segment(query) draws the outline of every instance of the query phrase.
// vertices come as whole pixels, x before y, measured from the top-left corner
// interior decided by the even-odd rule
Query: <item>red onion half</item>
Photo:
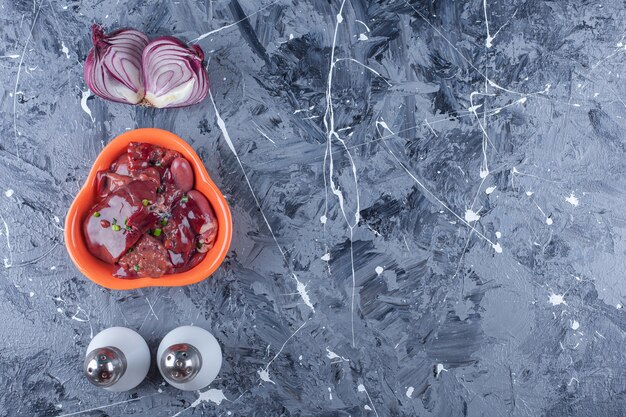
[[[188,106],[200,102],[207,96],[209,86],[207,73],[202,64],[204,57],[202,49],[196,45],[189,47],[176,38],[166,36],[158,38],[149,43],[143,52],[144,83],[146,90],[145,100],[153,106],[159,108]]]
[[[121,29],[105,35],[101,26],[95,25],[92,28],[94,46],[88,55],[84,69],[85,79],[90,89],[97,95],[105,99],[130,104],[142,104],[159,108],[170,108],[188,106],[202,101],[208,93],[209,84],[207,72],[202,64],[204,54],[201,48],[196,45],[189,47],[177,38],[167,36],[158,38],[149,43],[147,36],[133,29]]]
[[[84,67],[84,76],[89,87],[94,94],[106,99],[117,102],[133,104],[139,103],[144,97],[143,71],[141,62],[142,52],[149,41],[146,35],[133,29],[119,29],[105,36],[102,26],[92,25],[92,38],[94,45],[87,57]]]

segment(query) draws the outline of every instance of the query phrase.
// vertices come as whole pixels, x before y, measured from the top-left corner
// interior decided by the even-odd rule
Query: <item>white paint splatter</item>
[[[501,237],[501,232],[498,231],[495,233],[497,238],[500,239]]]
[[[19,58],[21,56],[18,54],[8,54],[10,55],[6,55],[0,56],[0,58],[4,58],[15,59]]]
[[[300,361],[302,361],[303,357],[301,354],[298,359]]]
[[[616,309],[622,309],[623,307],[624,306],[620,303],[619,302],[616,306]]]
[[[572,325],[571,323],[571,327],[573,330],[577,330],[580,326],[580,323],[576,320],[573,320]]]
[[[315,108],[314,104],[313,106],[311,106],[307,109],[299,109],[295,110],[293,114],[297,114],[301,112],[310,111],[314,109]]]
[[[580,382],[577,378],[573,377],[572,377],[568,383],[568,386],[571,386],[575,380],[578,384]]]
[[[60,51],[65,55],[68,60],[70,58],[69,54],[69,50],[66,45],[65,45],[63,41],[61,43],[61,47]]]
[[[552,225],[553,223],[553,221],[551,217],[547,217],[546,220],[546,224],[548,225]]]
[[[273,384],[275,384],[275,382],[270,379],[268,369],[259,369],[257,372],[261,380],[265,382],[269,382]]]
[[[335,130],[335,124],[332,91],[334,70],[336,65],[335,54],[339,26],[343,21],[342,13],[345,5],[345,0],[343,0],[337,15],[337,22],[335,26],[330,57],[330,64],[327,77],[326,96],[326,107],[323,119],[323,123],[326,133],[327,140],[323,163],[324,179],[324,186],[327,194],[329,184],[332,192],[337,198],[339,203],[340,209],[349,230],[350,253],[352,285],[351,304],[351,322],[352,346],[355,347],[354,312],[356,289],[356,273],[354,264],[353,235],[354,228],[359,224],[360,214],[360,201],[357,170],[354,160],[345,142]],[[352,174],[354,182],[356,203],[356,207],[354,213],[354,224],[348,220],[344,205],[344,199],[342,191],[336,185],[334,181],[334,163],[332,146],[334,138],[338,141],[345,151],[352,168]],[[326,197],[326,211],[328,204],[328,197]],[[327,161],[328,159],[328,174],[326,171]]]
[[[496,186],[493,186],[486,188],[485,193],[489,195],[490,194],[494,192],[497,187]]]
[[[388,131],[393,135],[395,135],[395,134],[388,126],[385,121],[381,120],[377,120],[379,121],[376,121],[376,125],[379,126],[380,126],[384,129]]]
[[[29,33],[21,53],[16,76],[14,89],[11,97],[13,97],[13,125],[15,148],[15,152],[18,159],[20,159],[18,136],[22,136],[17,127],[17,96],[22,66],[28,46],[33,34],[33,32],[39,16],[41,8],[44,2],[41,1],[35,13]],[[36,1],[33,1],[33,12],[35,12]]]
[[[364,406],[366,409],[373,410],[376,416],[378,417],[378,414],[375,408],[371,398],[364,385],[363,384],[359,384],[357,388],[358,391],[360,392],[364,392],[367,396],[368,399],[371,406],[371,408],[368,408],[370,407],[366,405]]]
[[[409,386],[406,392],[406,396],[409,398],[413,398],[412,397],[414,391],[414,387],[410,386],[410,388]]]
[[[467,209],[464,216],[465,220],[469,223],[472,222],[477,221],[480,219],[480,215],[475,212],[471,209]]]
[[[369,39],[368,36],[363,33],[361,33],[358,38],[359,40],[364,41]]]
[[[364,405],[364,409],[369,411],[373,410],[368,406],[370,405]]]
[[[356,19],[355,22],[359,23],[364,26],[368,33],[369,31],[370,33],[370,29],[363,21]]]
[[[564,294],[556,294],[552,293],[549,297],[549,303],[550,303],[554,306],[560,305],[562,304],[567,305],[566,301],[564,299]]]
[[[89,116],[92,121],[92,123],[95,123],[95,119],[92,115],[91,111],[87,105],[87,99],[91,96],[91,92],[88,88],[86,91],[82,91],[81,102],[81,107],[84,112]]]
[[[501,246],[500,243],[495,243],[497,244],[492,244],[492,246],[496,253],[502,253],[502,251],[503,251]]]
[[[531,196],[535,193],[531,191],[526,191],[526,195],[530,197]]]
[[[328,387],[329,396],[329,400],[332,400],[333,398],[332,394],[331,387]]]
[[[376,407],[374,407],[374,402],[372,401],[372,397],[370,397],[370,393],[365,389],[365,385],[361,384],[356,389],[360,392],[364,392],[367,397],[368,401],[370,402],[371,408],[368,407],[370,406],[365,405],[365,409],[368,410],[373,410],[376,415],[376,417],[378,417],[378,411],[376,411]]]
[[[286,266],[290,266],[285,254],[277,239],[271,226],[262,208],[241,161],[232,141],[225,123],[220,114],[216,106],[216,105],[210,89],[209,92],[209,96],[213,106],[215,113],[217,125],[219,127],[223,137],[238,163],[255,202],[273,239],[283,258]],[[297,291],[307,306],[315,313],[315,310],[308,294],[306,291],[306,285],[299,281],[298,277],[292,272],[292,276],[296,282],[297,286]]]
[[[306,320],[299,328],[286,339],[279,350],[270,361],[266,364],[265,368],[259,369],[257,372],[261,380],[267,382],[271,382],[272,384],[276,384],[270,379],[269,372],[269,367],[273,362],[282,352],[289,341],[307,324]]]
[[[330,259],[330,253],[327,253],[321,257],[321,260],[326,261],[328,262]]]
[[[6,190],[4,194],[6,194],[4,195],[9,198],[14,195],[14,191],[13,189],[9,189],[7,190]]]
[[[30,292],[29,295],[31,298],[36,294],[34,292]]]
[[[493,246],[494,242],[465,220],[447,205],[421,182],[406,166],[391,149],[384,140],[384,137],[381,137],[382,142],[386,147],[388,152],[395,160],[398,164],[413,180],[421,189],[457,219],[479,237]],[[411,6],[414,11],[419,14],[418,10]],[[456,224],[456,221],[450,221],[450,224]],[[441,210],[442,214],[445,211]]]
[[[299,281],[299,280],[295,274],[292,274],[293,277],[297,284],[296,288],[304,303],[315,313],[315,309],[306,290],[306,285]]]
[[[379,266],[378,265],[375,269],[375,273],[376,271],[377,275],[381,275],[383,273],[384,269],[383,267]]]
[[[323,224],[326,224],[327,220],[327,216],[326,215],[322,215],[320,218],[320,222]]]
[[[223,394],[222,390],[215,389],[211,389],[204,392],[199,392],[199,397],[188,407],[180,411],[171,417],[177,417],[186,411],[191,408],[195,408],[199,405],[204,402],[210,401],[218,405],[224,400],[228,400]],[[162,394],[162,389],[159,388],[158,392]]]
[[[349,362],[349,359],[343,357],[330,350],[327,346],[326,348],[327,354],[327,358],[331,359],[339,359],[342,361],[344,361]]]
[[[439,363],[435,365],[435,377],[437,377],[439,376],[441,372],[446,371],[444,372],[448,372],[447,368],[446,370],[443,364]]]
[[[79,322],[84,322],[89,321],[84,319],[83,319],[76,316],[76,314],[72,316],[71,319]]]
[[[487,48],[491,48],[492,44],[493,46],[492,42],[494,38],[488,35],[486,38],[485,44]]]
[[[0,221],[1,219],[4,227],[4,234],[6,238],[6,242],[9,255],[9,257],[5,257],[3,260],[3,264],[5,268],[10,268],[13,264],[13,254],[11,245],[10,240],[10,233],[8,225],[5,220],[3,216],[0,213]]]
[[[223,400],[227,400],[222,390],[218,389],[210,389],[207,391],[199,393],[199,398],[190,406],[194,408],[203,402],[210,401],[218,405],[220,405]]]
[[[258,128],[257,127],[257,131],[265,138],[273,144],[275,144],[275,142],[268,136]]]
[[[575,207],[579,205],[579,201],[578,199],[573,192],[572,192],[569,197],[565,198],[565,201],[569,203]]]
[[[223,30],[236,26],[240,23],[244,21],[266,9],[278,3],[278,1],[274,1],[266,5],[237,21],[223,26],[205,33],[194,39],[189,42],[194,43],[198,43],[199,41],[208,37]]]

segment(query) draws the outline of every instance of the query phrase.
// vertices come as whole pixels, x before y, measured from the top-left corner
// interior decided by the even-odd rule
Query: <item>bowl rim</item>
[[[197,283],[211,276],[224,260],[228,252],[232,238],[232,218],[228,203],[209,175],[202,161],[190,145],[174,133],[159,128],[139,128],[122,133],[115,137],[100,151],[83,185],[69,207],[65,220],[64,237],[66,249],[72,261],[79,271],[96,284],[112,290],[129,290],[150,287],[166,287],[183,286]],[[95,184],[97,171],[108,169],[113,161],[118,158],[130,142],[146,142],[178,151],[191,163],[195,177],[194,188],[206,196],[213,208],[218,225],[218,234],[214,246],[197,266],[185,272],[163,276],[158,278],[136,278],[128,279],[114,277],[112,273],[113,266],[100,260],[90,253],[86,246],[82,225],[85,214],[95,203]]]

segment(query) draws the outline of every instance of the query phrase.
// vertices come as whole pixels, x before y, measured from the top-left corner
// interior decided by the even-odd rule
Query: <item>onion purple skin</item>
[[[149,41],[145,34],[130,28],[119,29],[107,35],[101,26],[93,24],[92,29],[92,39],[94,46],[89,52],[84,67],[84,76],[87,84],[92,92],[104,99],[127,104],[137,104],[142,100],[145,92],[143,81],[143,71],[141,59],[141,53]]]
[[[204,54],[202,50],[198,45],[188,46],[178,39],[170,36],[165,36],[153,40],[145,48],[142,55],[142,59],[144,71],[144,82],[146,93],[145,101],[150,105],[159,108],[171,108],[187,106],[198,103],[205,99],[208,93],[209,85],[208,74],[203,64]]]

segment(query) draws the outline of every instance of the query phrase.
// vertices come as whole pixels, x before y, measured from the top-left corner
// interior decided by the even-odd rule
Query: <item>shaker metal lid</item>
[[[168,347],[163,353],[160,359],[161,368],[164,378],[177,383],[183,383],[188,382],[194,379],[202,367],[202,356],[196,347],[186,343],[180,343]]]
[[[121,350],[111,346],[97,348],[88,353],[84,362],[84,372],[89,382],[96,386],[104,388],[113,386],[124,374],[127,368],[127,361]]]

